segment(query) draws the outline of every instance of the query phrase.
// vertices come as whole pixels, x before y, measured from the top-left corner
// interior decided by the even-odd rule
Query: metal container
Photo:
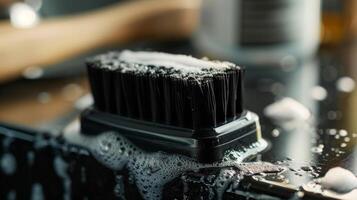
[[[312,57],[315,53],[319,44],[320,26],[320,0],[271,0],[267,1],[261,0],[205,0],[202,5],[201,18],[199,27],[194,39],[195,45],[201,53],[212,56],[233,61],[239,64],[251,66],[267,66],[296,65],[299,61]]]

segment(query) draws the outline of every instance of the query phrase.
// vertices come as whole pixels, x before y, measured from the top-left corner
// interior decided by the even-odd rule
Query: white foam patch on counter
[[[264,115],[271,119],[277,124],[287,129],[292,129],[298,127],[299,127],[303,124],[306,124],[306,122],[312,119],[312,115],[309,109],[305,106],[299,102],[294,99],[289,97],[286,97],[282,99],[271,104],[264,108]]]
[[[324,177],[319,178],[314,180],[303,186],[304,190],[315,193],[320,193],[325,196],[332,198],[344,200],[356,200],[357,194],[357,178],[355,174],[348,170],[340,167],[336,167],[328,170]]]
[[[311,115],[311,114],[308,108],[307,108],[299,102],[291,98],[287,97],[268,105],[264,110],[264,113],[266,116],[278,121],[284,121],[307,120]]]
[[[328,189],[339,193],[346,193],[350,192],[355,189],[357,189],[357,177],[350,171],[346,169],[340,167],[336,167],[331,169],[330,169],[321,180],[321,185],[324,189]]]
[[[264,139],[252,144],[241,151],[231,151],[227,153],[222,162],[210,164],[205,164],[199,163],[194,160],[182,155],[169,154],[162,152],[145,152],[134,145],[120,134],[113,132],[109,132],[103,133],[97,136],[86,136],[74,131],[66,131],[64,135],[67,141],[88,148],[92,153],[94,157],[104,165],[114,170],[120,170],[126,167],[134,180],[140,192],[144,199],[161,199],[161,193],[164,185],[186,171],[195,171],[202,168],[231,166],[239,168],[244,160],[245,159],[250,156],[258,153],[266,148],[267,144]],[[242,166],[243,171],[248,169],[246,165]],[[72,127],[72,130],[76,130],[77,129]],[[277,169],[276,166],[273,171]]]

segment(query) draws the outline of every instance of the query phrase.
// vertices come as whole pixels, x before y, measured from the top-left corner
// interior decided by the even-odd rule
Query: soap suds
[[[65,132],[65,138],[71,143],[79,145],[88,148],[92,153],[94,157],[104,165],[114,170],[122,170],[124,167],[128,169],[131,179],[133,179],[140,193],[144,199],[161,199],[161,193],[164,185],[181,174],[186,171],[195,171],[203,168],[232,166],[238,168],[242,167],[242,171],[249,171],[246,166],[240,164],[246,159],[246,158],[259,152],[266,148],[267,144],[264,139],[252,144],[241,151],[231,151],[227,153],[222,162],[219,162],[211,164],[205,164],[199,163],[192,159],[182,155],[168,154],[164,152],[153,152],[155,153],[144,152],[118,133],[112,132],[103,133],[97,136],[86,136],[76,132]]]
[[[13,154],[9,153],[5,153],[1,156],[0,161],[0,166],[3,173],[7,175],[11,175],[15,173],[16,171],[17,166],[16,159]]]
[[[53,163],[54,169],[57,175],[62,178],[63,181],[64,193],[63,199],[65,200],[69,200],[70,199],[71,187],[71,179],[68,174],[67,171],[68,165],[60,156],[56,156],[54,159]]]
[[[316,179],[302,186],[304,190],[315,193],[321,193],[322,195],[337,199],[346,200],[355,200],[357,195],[357,178],[355,174],[348,170],[340,167],[336,167],[331,169],[326,173],[324,177]]]
[[[216,179],[214,184],[216,192],[217,198],[218,199],[222,199],[223,197],[224,192],[226,191],[229,185],[233,182],[239,182],[242,178],[241,174],[237,173],[237,171],[235,170],[223,169],[225,170],[221,170],[220,174],[219,174],[217,179]]]
[[[175,68],[181,70],[185,71],[190,70],[194,70],[194,71],[206,68],[212,68],[227,69],[234,64],[226,62],[216,62],[205,60],[195,58],[191,56],[183,55],[177,55],[165,53],[157,52],[148,52],[140,51],[136,52],[125,50],[120,54],[119,59],[120,59],[129,63],[134,63],[148,65],[166,66]]]
[[[116,187],[115,185],[114,191],[115,195],[121,199],[125,200],[125,196],[124,183],[124,177],[120,175],[118,175],[115,177],[116,183]]]
[[[293,121],[298,120],[300,121],[309,119],[311,115],[310,111],[303,105],[297,101],[291,98],[287,97],[267,106],[264,110],[264,113],[266,116],[278,121]]]
[[[350,171],[346,169],[340,167],[336,167],[329,170],[323,178],[321,178],[321,184],[324,189],[328,189],[339,193],[346,193],[350,192],[355,189],[357,189],[357,177]]]
[[[32,186],[31,200],[42,200],[46,199],[44,197],[44,193],[42,185],[39,183],[34,183]]]
[[[312,115],[309,109],[299,102],[291,98],[287,97],[284,98],[269,105],[264,109],[264,115],[271,119],[277,124],[286,129],[293,129],[297,127],[299,127],[307,122],[312,119]]]

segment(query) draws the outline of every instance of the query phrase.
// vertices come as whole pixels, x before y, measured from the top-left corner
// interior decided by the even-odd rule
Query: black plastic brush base
[[[111,131],[115,131],[128,139],[133,143],[144,150],[151,152],[156,151],[161,151],[178,154],[182,154],[195,159],[203,163],[210,163],[221,160],[228,149],[237,149],[247,147],[261,138],[260,134],[259,119],[256,114],[249,112],[245,112],[240,118],[228,123],[215,128],[196,130],[171,126],[139,120],[129,118],[111,114],[98,111],[94,108],[89,108],[81,114],[81,130],[82,134],[93,135],[97,135],[104,132]]]

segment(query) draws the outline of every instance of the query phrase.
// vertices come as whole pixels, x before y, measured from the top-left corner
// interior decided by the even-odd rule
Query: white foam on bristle
[[[189,170],[194,171],[202,168],[213,167],[220,167],[231,166],[239,168],[242,161],[250,156],[258,153],[266,148],[267,144],[264,139],[252,144],[241,151],[231,151],[227,153],[222,162],[210,164],[205,164],[199,163],[192,159],[182,155],[169,154],[162,152],[155,152],[153,153],[145,152],[134,145],[120,134],[113,132],[109,132],[103,133],[97,136],[89,136],[83,135],[77,132],[65,132],[64,135],[67,141],[87,148],[91,151],[94,157],[104,165],[114,170],[120,170],[126,167],[129,171],[130,176],[134,179],[138,189],[144,199],[161,199],[161,193],[164,185],[184,172]]]
[[[240,67],[232,63],[205,59],[207,58],[199,59],[190,56],[156,52],[136,51],[138,52],[127,50],[119,52],[114,51],[99,55],[98,55],[88,60],[92,67],[123,73],[127,73],[139,75],[149,75],[156,76],[160,75],[177,79],[188,80],[196,80],[197,83],[201,83],[207,78],[211,78],[216,75],[225,74],[231,70],[239,71]]]
[[[183,55],[177,55],[165,53],[157,52],[150,52],[140,51],[134,52],[129,50],[125,50],[120,54],[119,59],[125,61],[129,63],[133,63],[158,66],[174,68],[183,72],[199,72],[203,69],[226,69],[230,68],[234,64],[226,62],[216,62],[205,60],[195,58],[191,56]]]

